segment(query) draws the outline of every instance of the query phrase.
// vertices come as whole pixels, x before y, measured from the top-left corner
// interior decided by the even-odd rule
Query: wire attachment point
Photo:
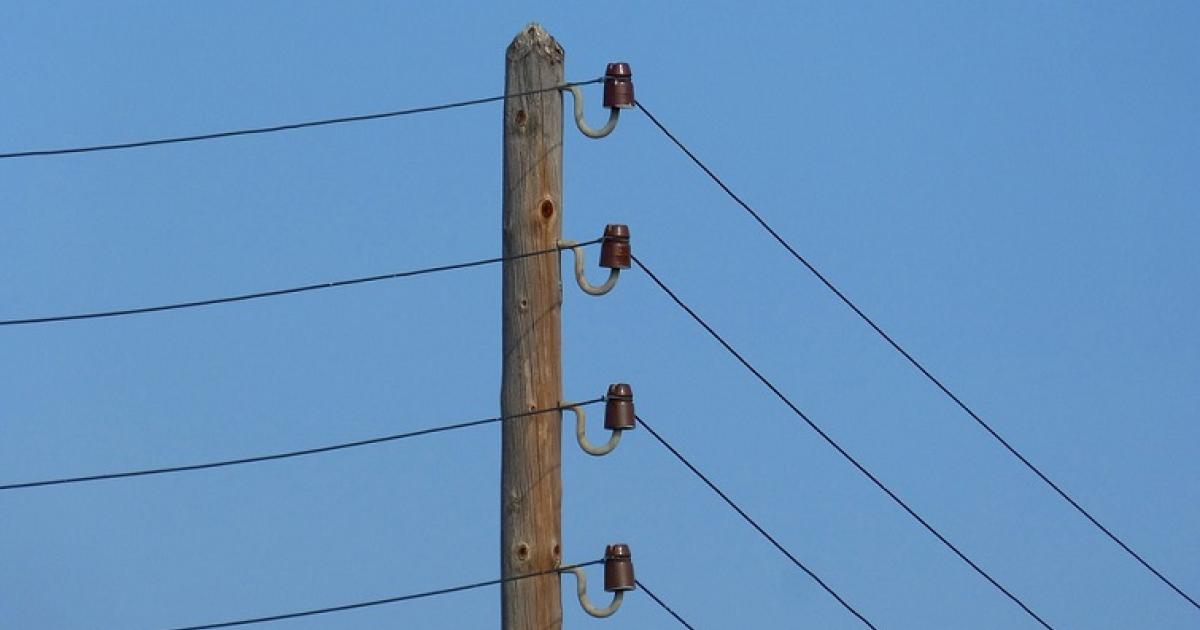
[[[591,603],[587,595],[587,577],[582,567],[573,567],[568,570],[577,578],[577,595],[582,608],[592,617],[603,618],[613,615],[620,607],[623,601],[624,592],[636,589],[630,550],[628,545],[618,543],[607,546],[604,561],[604,590],[614,594],[611,602],[606,608],[598,608]]]
[[[565,84],[559,88],[571,92],[574,105],[574,119],[579,130],[586,136],[593,139],[604,138],[614,130],[618,123],[621,109],[634,107],[632,76],[629,64],[622,62],[608,64],[604,78],[604,88],[603,105],[610,111],[608,120],[604,126],[598,129],[591,128],[585,121],[583,95],[577,84]]]
[[[584,270],[585,262],[585,254],[581,245],[572,240],[559,240],[557,244],[560,249],[571,249],[574,257],[574,267],[577,283],[584,292],[593,296],[605,295],[614,288],[619,278],[620,270],[630,268],[631,252],[629,227],[622,224],[609,224],[605,229],[601,249],[599,266],[611,269],[609,276],[602,285],[596,286],[590,284],[586,278]]]
[[[631,386],[624,383],[617,383],[609,386],[605,399],[606,403],[604,428],[610,431],[610,439],[603,445],[597,446],[588,440],[586,434],[586,411],[580,406],[564,402],[561,406],[575,414],[576,420],[576,439],[582,450],[592,456],[603,456],[612,452],[619,444],[623,431],[636,428],[636,424]]]

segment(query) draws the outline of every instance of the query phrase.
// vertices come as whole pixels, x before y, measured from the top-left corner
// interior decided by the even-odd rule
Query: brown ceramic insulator
[[[608,64],[604,79],[604,87],[603,106],[609,108],[632,108],[635,104],[631,70],[629,64],[622,62]]]
[[[630,385],[623,383],[609,385],[606,400],[604,427],[609,430],[623,430],[634,429],[636,424],[632,390]]]
[[[605,229],[602,241],[599,266],[614,269],[628,269],[631,265],[630,231],[627,225],[621,224],[608,224]]]
[[[604,590],[608,592],[627,591],[635,589],[635,578],[629,545],[617,543],[607,546],[604,561]]]

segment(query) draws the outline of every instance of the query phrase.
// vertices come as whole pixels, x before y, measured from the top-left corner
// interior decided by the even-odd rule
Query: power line
[[[672,300],[698,323],[736,359],[823,439],[881,490],[963,561],[1048,630],[1053,630],[1051,626],[1039,616],[1020,599],[997,581],[983,569],[963,553],[856,459],[835,441],[802,411],[771,382],[739,353],[689,307],[670,289],[637,257],[633,256],[633,260]]]
[[[695,630],[692,626],[679,615],[640,581],[635,579],[635,584],[645,592],[648,596],[682,625],[689,630]]]
[[[319,283],[289,288],[264,291],[210,299],[128,309],[4,320],[0,320],[0,326],[10,326],[105,318],[175,310],[267,298],[332,288],[390,280],[492,264],[548,254],[560,251],[566,247],[556,247],[526,253],[400,272]],[[598,243],[604,239],[596,239],[578,244],[585,247]]]
[[[998,433],[995,429],[936,377],[920,362],[897,342],[811,263],[795,249],[763,219],[761,215],[735,193],[707,166],[697,157],[648,110],[637,100],[637,106],[665,136],[669,139],[732,199],[738,204],[767,232],[841,301],[924,376],[1017,459],[1096,527],[1150,572],[1196,608],[1200,610],[1200,602],[1190,596],[1150,564],[1066,492]]]
[[[389,442],[499,422],[568,409],[561,405],[551,408],[535,410],[512,415],[486,418],[385,436],[281,453],[197,464],[54,479],[0,485],[0,491],[136,477],[191,471],[270,461],[285,459]],[[601,397],[577,403],[573,403],[569,406],[580,406],[593,404],[605,400]]]
[[[702,481],[761,535],[794,564],[803,571],[845,608],[872,630],[877,630],[875,626],[831,587],[798,559],[742,509],[726,494],[670,444],[642,418],[638,416],[638,420],[657,441],[669,451],[697,477]]]
[[[604,563],[603,559],[530,573],[418,593],[336,606],[282,614],[207,624],[174,628],[170,630],[209,630],[298,618],[401,602],[448,594],[542,576],[559,573],[575,568],[590,566]]]
[[[0,154],[0,159],[19,158],[96,152],[182,143],[270,133],[324,126],[383,119],[471,106],[558,90],[568,87],[586,85],[601,82],[603,78],[595,79],[517,93],[386,112],[339,117],[270,126],[146,140],[68,148],[19,151]]]

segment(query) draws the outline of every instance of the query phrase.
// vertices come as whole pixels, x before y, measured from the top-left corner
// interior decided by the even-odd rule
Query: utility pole
[[[502,429],[501,500],[501,576],[508,577],[553,569],[561,564],[561,415],[558,411],[504,421]],[[558,89],[505,100],[503,126],[503,256],[555,248],[561,235],[563,107]],[[541,255],[503,262],[502,304],[503,338],[501,413],[506,416],[555,407],[561,403],[561,316],[562,293],[559,256]],[[513,94],[554,87],[563,83],[564,50],[540,25],[530,23],[513,39],[506,52],[505,94]],[[502,583],[502,628],[506,630],[559,630],[562,624],[560,574],[552,574]]]

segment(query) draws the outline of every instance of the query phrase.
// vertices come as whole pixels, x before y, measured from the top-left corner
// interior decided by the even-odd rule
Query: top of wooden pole
[[[510,62],[519,60],[532,52],[548,59],[551,63],[560,64],[564,61],[565,54],[563,48],[541,25],[535,22],[531,22],[522,29],[514,38],[507,50],[507,57]]]

